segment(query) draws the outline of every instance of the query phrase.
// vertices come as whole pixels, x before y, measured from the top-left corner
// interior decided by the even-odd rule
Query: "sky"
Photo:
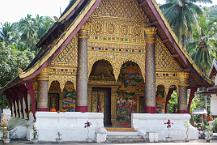
[[[59,17],[61,12],[63,12],[69,2],[69,0],[0,0],[0,23],[3,23],[7,21],[10,22],[15,22],[23,18],[28,14],[30,14],[34,16],[37,14],[38,14],[41,16],[49,16],[53,18],[53,16],[55,16]],[[166,1],[164,0],[157,0],[158,3],[163,3]],[[216,4],[217,6],[217,0],[213,0],[213,4]]]
[[[7,21],[10,22],[15,22],[26,16],[28,14],[30,14],[34,16],[38,14],[41,16],[49,16],[53,18],[53,16],[55,16],[59,17],[60,15],[60,10],[62,13],[70,1],[68,0],[0,0],[0,23],[3,23]]]

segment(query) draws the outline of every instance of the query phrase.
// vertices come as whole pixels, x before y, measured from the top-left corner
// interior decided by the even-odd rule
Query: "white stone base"
[[[37,112],[36,115],[36,120],[35,125],[38,132],[38,140],[41,141],[53,141],[55,142],[58,137],[57,133],[59,132],[61,135],[61,141],[75,141],[100,142],[104,142],[106,138],[106,131],[104,127],[103,120],[103,114],[101,113],[91,113],[69,112],[62,113],[53,112]],[[91,125],[88,129],[84,127],[87,121],[91,123]],[[29,133],[30,139],[29,137],[30,141],[33,137],[33,132],[31,129]]]
[[[188,132],[188,138],[192,140],[194,139],[198,139],[199,135],[199,133],[197,129],[192,126],[189,122],[190,118],[190,115],[188,114],[155,114],[137,113],[133,113],[132,116],[132,127],[139,132],[142,136],[147,137],[147,135],[149,132],[154,133],[158,133],[158,140],[161,141],[166,141],[166,137],[168,137],[168,133],[171,138],[171,140],[185,140],[187,136],[186,135],[187,128],[185,126],[186,122],[187,123],[189,127]],[[168,121],[168,119],[173,123],[172,127],[168,130],[167,126],[164,123]]]
[[[8,123],[8,126],[10,134],[10,138],[13,139],[24,139],[28,138],[28,133],[27,135],[28,129],[29,128],[31,128],[33,121],[34,120],[29,119],[31,120],[26,120],[24,119],[11,117]]]

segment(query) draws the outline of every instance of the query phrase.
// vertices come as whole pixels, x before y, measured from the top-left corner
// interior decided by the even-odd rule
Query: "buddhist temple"
[[[156,131],[157,127],[141,121],[149,121],[156,120],[155,114],[162,129],[166,125],[163,123],[169,119],[173,120],[180,126],[184,127],[179,120],[189,121],[190,117],[189,112],[191,103],[197,88],[204,87],[208,87],[212,85],[212,81],[207,78],[203,72],[199,69],[188,55],[185,49],[179,43],[175,35],[162,14],[158,6],[154,0],[74,0],[69,5],[61,16],[50,29],[41,39],[36,46],[41,49],[29,66],[12,81],[7,84],[1,91],[5,93],[9,103],[12,117],[27,120],[31,118],[29,114],[33,114],[34,121],[39,130],[39,136],[40,140],[55,140],[58,130],[62,133],[63,139],[67,141],[75,137],[78,141],[86,139],[70,132],[70,127],[78,129],[82,128],[78,134],[82,135],[82,131],[87,131],[77,124],[91,121],[93,129],[89,138],[94,138],[94,133],[104,132],[104,134],[113,128],[132,128],[145,134],[148,130],[139,130],[145,126],[158,133],[159,140],[162,140],[165,133]],[[170,98],[175,91],[178,96],[178,105],[173,112],[169,112]],[[183,138],[176,137],[183,133],[180,132],[173,138],[178,140]],[[74,120],[77,125],[70,124],[70,118]],[[46,131],[47,136],[43,137],[40,134],[46,134],[42,131]],[[69,124],[68,128],[63,124]]]

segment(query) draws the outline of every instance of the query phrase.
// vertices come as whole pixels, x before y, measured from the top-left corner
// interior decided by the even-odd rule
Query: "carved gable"
[[[124,48],[139,49],[144,48],[144,33],[143,29],[147,23],[148,20],[144,17],[144,13],[142,9],[136,0],[102,0],[99,6],[93,14],[88,21],[86,25],[89,31],[90,39],[89,39],[91,47],[114,48]]]
[[[142,71],[142,75],[145,76],[145,47],[144,28],[149,23],[147,18],[144,13],[144,10],[141,8],[136,0],[102,0],[99,6],[91,16],[88,20],[84,27],[88,30],[89,37],[88,42],[88,71],[90,75],[90,73],[93,65],[96,61],[104,59],[110,62],[113,68],[115,77],[117,79],[119,75],[121,67],[125,62],[130,61],[137,63]],[[181,70],[180,66],[173,58],[168,50],[162,42],[158,38],[156,46],[156,71],[164,72],[176,72]],[[70,44],[53,60],[51,66],[55,67],[60,66],[60,68],[64,67],[68,69],[73,69],[71,73],[75,75],[77,64],[77,38],[74,38]]]
[[[77,38],[73,38],[75,39],[72,39],[71,43],[67,45],[68,46],[64,49],[63,50],[56,58],[52,61],[51,66],[70,66],[77,67]]]
[[[142,9],[139,5],[137,1],[135,0],[102,0],[102,1],[99,7],[94,13],[93,15],[100,17],[117,17],[137,20],[139,21],[144,19],[144,13]]]
[[[171,71],[169,72],[181,71],[182,69],[172,56],[171,54],[165,46],[161,41],[161,40],[158,39],[156,43],[156,71]]]

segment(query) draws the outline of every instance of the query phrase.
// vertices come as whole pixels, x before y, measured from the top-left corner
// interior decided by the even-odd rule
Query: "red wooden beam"
[[[6,92],[6,97],[8,101],[11,112],[11,117],[13,117],[13,109],[12,111],[13,100],[8,92]]]
[[[22,111],[23,109],[22,113],[23,111],[23,119],[24,117],[24,112],[27,116],[27,119],[29,119],[29,114],[28,101],[28,97],[27,99],[28,94],[27,89],[25,85],[26,84],[21,84],[19,87],[19,89],[22,94],[22,106],[26,105],[25,106],[25,110],[23,107]],[[24,100],[24,105],[23,102],[23,98]]]
[[[24,90],[22,86],[22,84],[16,87],[18,97],[20,104],[20,110],[23,120],[24,118],[24,113],[23,102],[24,94]]]
[[[30,108],[33,115],[35,122],[36,120],[36,115],[35,117],[36,109],[36,97],[35,92],[33,86],[33,82],[31,81],[27,81],[26,84],[27,91],[31,98],[31,108]]]
[[[11,98],[12,104],[14,106],[13,111],[14,117],[17,117],[17,112],[16,108],[15,101],[14,93],[13,93],[12,89],[8,89],[10,90],[7,90],[7,93],[10,98]]]
[[[24,93],[24,97],[25,107],[26,105],[24,112],[25,110],[25,112],[27,116],[28,121],[29,119],[29,114],[28,101],[28,97],[27,99],[28,95],[27,88]]]

